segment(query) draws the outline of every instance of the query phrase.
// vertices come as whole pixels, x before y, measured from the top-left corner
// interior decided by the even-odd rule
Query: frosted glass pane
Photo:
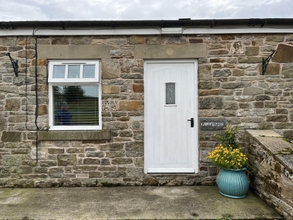
[[[84,65],[83,68],[83,78],[95,78],[95,65]]]
[[[79,78],[80,70],[80,65],[69,65],[68,68],[68,78]]]
[[[65,65],[54,65],[53,72],[53,78],[65,78]]]
[[[166,104],[175,104],[175,83],[166,83]]]

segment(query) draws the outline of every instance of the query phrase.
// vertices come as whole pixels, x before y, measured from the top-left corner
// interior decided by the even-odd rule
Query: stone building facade
[[[176,185],[213,184],[218,170],[206,158],[207,153],[217,144],[215,135],[222,131],[211,128],[206,130],[200,122],[222,122],[240,126],[240,136],[244,135],[244,129],[273,130],[293,141],[293,31],[288,27],[293,24],[291,19],[277,20],[255,20],[199,21],[186,20],[170,21],[163,26],[161,21],[137,22],[52,22],[0,22],[0,182],[0,186],[9,187],[93,186],[128,185]],[[145,168],[145,89],[144,84],[145,62],[150,60],[195,60],[197,64],[196,75],[197,80],[196,121],[194,130],[197,139],[195,149],[198,156],[196,162],[198,169],[195,173],[146,173]],[[98,59],[100,63],[101,83],[101,99],[102,129],[92,130],[50,130],[49,123],[48,61],[53,60],[91,60]],[[272,54],[272,50],[277,50],[263,74],[261,62]],[[19,72],[16,78],[7,53],[18,62]]]

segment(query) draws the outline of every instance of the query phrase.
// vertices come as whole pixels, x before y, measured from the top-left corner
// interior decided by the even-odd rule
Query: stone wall
[[[246,34],[242,35],[202,35],[133,36],[114,36],[30,37],[0,37],[0,186],[17,186],[30,187],[53,186],[90,186],[113,185],[174,185],[213,184],[218,170],[206,158],[207,154],[217,143],[214,135],[222,131],[206,131],[198,129],[199,135],[199,173],[192,175],[147,175],[143,173],[144,159],[144,121],[143,98],[144,84],[143,79],[144,65],[143,49],[148,48],[156,48],[153,53],[149,49],[146,56],[167,59],[183,59],[189,58],[198,59],[199,121],[205,119],[221,119],[229,123],[241,127],[240,136],[244,135],[244,129],[274,129],[291,140],[293,139],[293,91],[293,67],[292,62],[279,57],[276,61],[271,61],[264,75],[261,74],[261,59],[270,55],[272,50],[282,46],[283,53],[292,48],[293,35],[279,34]],[[72,59],[79,59],[101,58],[102,76],[102,104],[103,132],[107,132],[104,137],[100,132],[83,132],[79,139],[70,139],[68,132],[61,132],[58,139],[52,135],[46,135],[48,127],[48,106],[47,59]],[[5,54],[9,52],[19,62],[20,68],[19,76],[15,77],[9,59]],[[36,94],[38,98],[38,105],[36,109]],[[37,75],[37,89],[35,82],[35,75]],[[181,46],[185,50],[178,50]],[[36,44],[38,49],[36,54]]]
[[[280,135],[275,132],[266,130],[259,131],[253,130],[248,130],[246,133],[246,146],[247,154],[249,159],[250,183],[256,193],[265,201],[272,206],[286,219],[293,219],[293,190],[292,192],[293,184],[293,144],[286,141]]]

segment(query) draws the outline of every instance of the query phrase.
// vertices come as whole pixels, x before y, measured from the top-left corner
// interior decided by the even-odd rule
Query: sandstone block
[[[120,66],[118,62],[116,61],[110,60],[106,60],[105,58],[102,63],[102,79],[114,79],[119,77],[120,75]]]
[[[16,173],[21,174],[28,174],[32,173],[33,170],[32,167],[28,166],[20,166],[16,169]]]
[[[133,159],[131,158],[115,158],[112,160],[112,164],[115,165],[120,165],[131,164],[133,163]]]
[[[221,35],[222,40],[234,40],[235,39],[234,35],[224,34],[226,35]]]
[[[57,168],[50,168],[49,171],[49,176],[53,178],[62,178],[64,175],[64,169],[59,167]]]
[[[210,50],[209,53],[209,55],[225,55],[229,54],[229,51],[227,50]]]
[[[189,38],[189,43],[203,43],[203,39],[195,39],[191,38],[190,40]]]
[[[265,102],[265,106],[263,107],[268,108],[276,108],[278,106],[277,102]]]
[[[133,91],[137,93],[143,93],[144,92],[144,88],[143,84],[133,84]]]
[[[58,165],[57,161],[53,160],[41,160],[39,163],[41,167],[48,167],[57,166]]]
[[[249,88],[244,88],[243,93],[243,95],[257,95],[264,94],[264,90],[262,88],[254,87],[247,87]]]
[[[102,90],[103,94],[119,94],[120,92],[120,88],[119,86],[105,85],[102,87]]]
[[[111,164],[109,159],[102,159],[101,161],[101,165],[110,165]]]
[[[1,165],[0,170],[0,178],[3,178],[11,176],[10,175],[10,169],[6,167],[2,167]]]
[[[245,55],[248,56],[257,56],[259,53],[259,47],[246,47]]]
[[[30,149],[24,148],[16,148],[18,149],[13,149],[11,150],[11,154],[28,154],[30,151]]]
[[[95,166],[87,165],[77,165],[79,166],[74,166],[73,169],[75,171],[80,171],[78,172],[83,171],[95,171],[97,168],[96,164]]]
[[[282,74],[285,78],[289,78],[292,79],[293,77],[293,63],[285,63],[284,65],[283,63]]]
[[[293,123],[283,122],[279,122],[274,124],[275,125],[275,129],[292,129],[293,125]],[[283,133],[283,136],[288,138],[285,134],[285,130]]]
[[[217,95],[224,95],[226,91],[227,90],[221,89],[215,89],[211,90],[204,90],[199,92],[199,95],[202,96]]]
[[[223,83],[222,86],[223,89],[233,89],[246,87],[245,86],[243,83],[239,82],[231,82],[227,83]]]
[[[212,82],[199,82],[198,87],[200,89],[212,89],[214,87]]]
[[[120,101],[119,104],[119,110],[127,110],[125,111],[139,110],[143,109],[143,101],[137,100],[127,100],[123,101]]]
[[[216,77],[227,77],[231,75],[232,74],[230,69],[219,69],[221,70],[216,70],[213,72],[213,76]]]
[[[6,119],[2,116],[0,116],[0,129],[1,131],[5,130],[6,126],[7,126],[6,123]]]
[[[120,151],[124,149],[124,144],[120,143],[110,143],[112,144],[100,145],[99,148],[101,151]]]
[[[100,172],[89,172],[89,178],[102,178],[103,176],[104,175]]]
[[[56,44],[57,45],[68,45],[69,43],[69,42],[68,38],[65,38],[61,37],[63,38],[56,37],[58,38],[53,38],[51,42],[53,46],[54,45]]]
[[[272,61],[280,63],[289,63],[293,62],[293,58],[292,56],[293,50],[293,46],[291,45],[289,45],[279,44],[277,49],[277,53],[273,56]]]
[[[225,61],[225,59],[223,58],[210,58],[210,63],[224,63]]]
[[[100,159],[89,158],[85,158],[83,162],[85,164],[100,164]]]
[[[75,165],[77,164],[77,160],[76,155],[68,155],[62,154],[64,155],[58,155],[57,158],[58,166],[62,166]]]
[[[84,153],[84,148],[68,148],[67,147],[66,152],[70,154],[73,153]]]
[[[211,80],[212,78],[211,65],[199,65],[198,73],[199,75],[199,79],[202,80]]]
[[[142,36],[131,36],[127,38],[129,43],[132,44],[143,44],[145,40],[146,39]]]
[[[269,63],[264,74],[265,75],[276,75],[280,74],[280,68],[281,70],[280,65],[280,64],[273,63]]]
[[[266,95],[257,95],[256,97],[255,95],[255,100],[258,101],[260,101],[271,100],[270,96]]]
[[[276,109],[276,114],[288,114],[288,109]]]
[[[199,101],[199,109],[222,109],[223,107],[223,101],[221,97],[209,97],[205,98],[200,98]]]
[[[144,146],[143,142],[131,142],[126,144],[126,156],[129,157],[143,157],[144,153]]]
[[[284,36],[280,35],[271,35],[266,37],[266,41],[279,42],[283,42],[284,40]]]
[[[284,137],[288,138],[289,140],[293,140],[293,130],[291,129],[287,130],[285,130],[284,133]]]
[[[18,111],[20,110],[21,102],[19,99],[9,99],[7,100],[6,101],[5,106],[5,110],[8,111]]]
[[[24,160],[26,156],[24,155],[18,156],[20,155],[3,155],[2,158],[2,165],[7,166],[18,166],[22,165],[22,163]]]
[[[48,168],[42,167],[35,167],[34,169],[34,173],[47,173],[48,172]]]
[[[288,116],[284,115],[268,115],[267,117],[267,121],[270,122],[288,122]]]
[[[254,107],[257,108],[264,108],[264,102],[254,102]]]
[[[48,148],[48,153],[51,154],[63,154],[64,153],[64,149],[62,148]]]
[[[104,156],[104,152],[87,152],[86,155],[86,157],[99,157],[100,158]]]
[[[107,178],[117,178],[126,177],[127,175],[128,174],[124,171],[117,171],[115,172],[104,172],[104,177]]]
[[[250,57],[245,56],[241,56],[238,58],[238,62],[241,63],[261,63],[262,61],[262,57],[248,56]]]
[[[143,181],[143,185],[158,186],[159,185],[159,181],[154,178],[148,177],[150,178],[144,178]]]
[[[20,132],[14,132],[10,131],[12,132],[3,131],[1,140],[4,142],[21,142],[22,140],[22,133]]]

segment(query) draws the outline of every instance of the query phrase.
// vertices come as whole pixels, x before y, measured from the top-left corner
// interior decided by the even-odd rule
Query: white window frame
[[[102,96],[102,90],[100,68],[100,60],[49,60],[48,65],[48,72],[49,94],[49,130],[102,130],[102,100],[101,102]],[[89,86],[98,85],[99,101],[99,125],[73,125],[69,126],[63,125],[54,125],[54,109],[53,96],[53,86],[66,86],[66,85],[70,86],[72,85]],[[81,73],[79,78],[67,78],[68,70],[68,65],[73,65],[76,64],[80,64],[95,65],[95,78],[82,78]],[[65,70],[66,75],[65,78],[53,78],[53,71],[55,65],[66,65]]]

